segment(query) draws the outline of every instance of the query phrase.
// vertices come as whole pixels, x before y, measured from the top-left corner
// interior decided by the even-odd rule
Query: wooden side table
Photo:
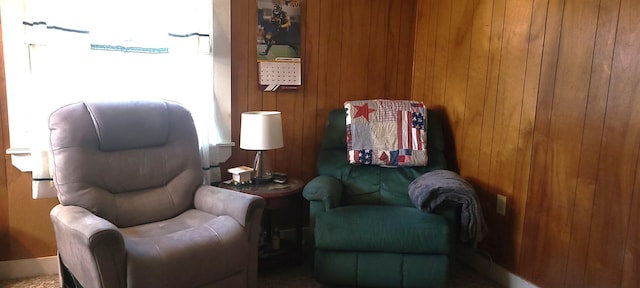
[[[302,190],[305,183],[300,179],[289,177],[287,183],[279,184],[281,183],[251,184],[228,184],[223,182],[218,185],[219,187],[259,196],[265,199],[266,203],[264,219],[266,228],[267,239],[271,239],[272,227],[272,223],[271,214],[273,210],[281,209],[290,207],[294,207],[296,214],[296,222],[295,257],[298,264],[302,264],[302,229],[303,215]]]

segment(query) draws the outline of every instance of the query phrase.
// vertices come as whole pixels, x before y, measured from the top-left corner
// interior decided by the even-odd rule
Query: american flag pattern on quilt
[[[401,166],[427,166],[426,127],[426,110],[422,102],[406,100],[389,100],[379,99],[377,100],[363,100],[347,101],[343,104],[346,110],[347,146],[349,163],[365,165]]]

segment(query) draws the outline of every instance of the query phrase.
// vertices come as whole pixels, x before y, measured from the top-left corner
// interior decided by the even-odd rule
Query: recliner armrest
[[[303,197],[310,201],[322,201],[324,205],[325,211],[327,211],[339,205],[341,201],[343,189],[344,189],[341,181],[334,177],[321,175],[316,177],[306,184],[303,190]]]
[[[247,280],[247,287],[257,287],[257,273],[258,269],[256,260],[258,257],[258,244],[261,228],[261,219],[266,203],[265,199],[258,196],[253,195],[213,186],[206,185],[202,185],[195,191],[194,202],[195,208],[215,215],[227,215],[232,217],[247,230],[250,251],[248,263]]]
[[[59,254],[62,263],[73,271],[76,278],[84,287],[126,287],[126,252],[123,237],[115,225],[85,209],[78,206],[65,206],[59,204],[51,210],[50,215],[55,231]]]
[[[197,190],[195,194],[194,204],[196,209],[201,210],[216,215],[227,215],[232,217],[247,229],[246,225],[251,225],[255,218],[257,212],[260,218],[266,204],[265,200],[260,197],[214,186],[202,185]]]

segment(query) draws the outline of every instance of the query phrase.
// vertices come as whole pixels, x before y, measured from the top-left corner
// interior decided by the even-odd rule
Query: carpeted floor
[[[269,288],[282,287],[311,288],[328,288],[329,286],[322,285],[314,280],[311,266],[307,264],[298,266],[293,265],[284,265],[277,267],[270,267],[259,272],[259,287]],[[499,288],[500,286],[468,267],[462,264],[454,264],[452,268],[452,276],[449,288]],[[0,281],[0,287],[43,288],[59,288],[58,275],[46,275],[35,277]]]
[[[318,283],[314,278],[312,265],[313,261],[313,249],[309,247],[304,247],[304,260],[302,265],[296,265],[293,257],[281,257],[269,262],[263,261],[259,269],[258,282],[260,288],[286,288],[290,287],[301,288],[328,288],[332,287]],[[454,261],[451,268],[451,278],[448,288],[500,288],[501,286],[487,278],[472,268],[458,261]],[[6,280],[0,280],[0,288],[56,288],[60,287],[58,275],[47,275],[27,278]]]

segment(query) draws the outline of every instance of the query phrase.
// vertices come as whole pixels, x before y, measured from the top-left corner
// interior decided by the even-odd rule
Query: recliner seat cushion
[[[450,234],[449,227],[445,219],[439,215],[422,212],[413,207],[355,205],[339,207],[317,215],[315,231],[315,244],[317,249],[328,250],[361,251],[422,254],[445,254],[449,252],[449,244]]]
[[[229,216],[217,216],[197,210],[192,209],[174,218],[159,222],[121,229],[123,234],[127,251],[128,287],[195,287],[223,279],[228,276],[242,272],[245,268],[249,250],[246,231],[239,223]],[[183,245],[185,241],[189,241],[189,245]]]

